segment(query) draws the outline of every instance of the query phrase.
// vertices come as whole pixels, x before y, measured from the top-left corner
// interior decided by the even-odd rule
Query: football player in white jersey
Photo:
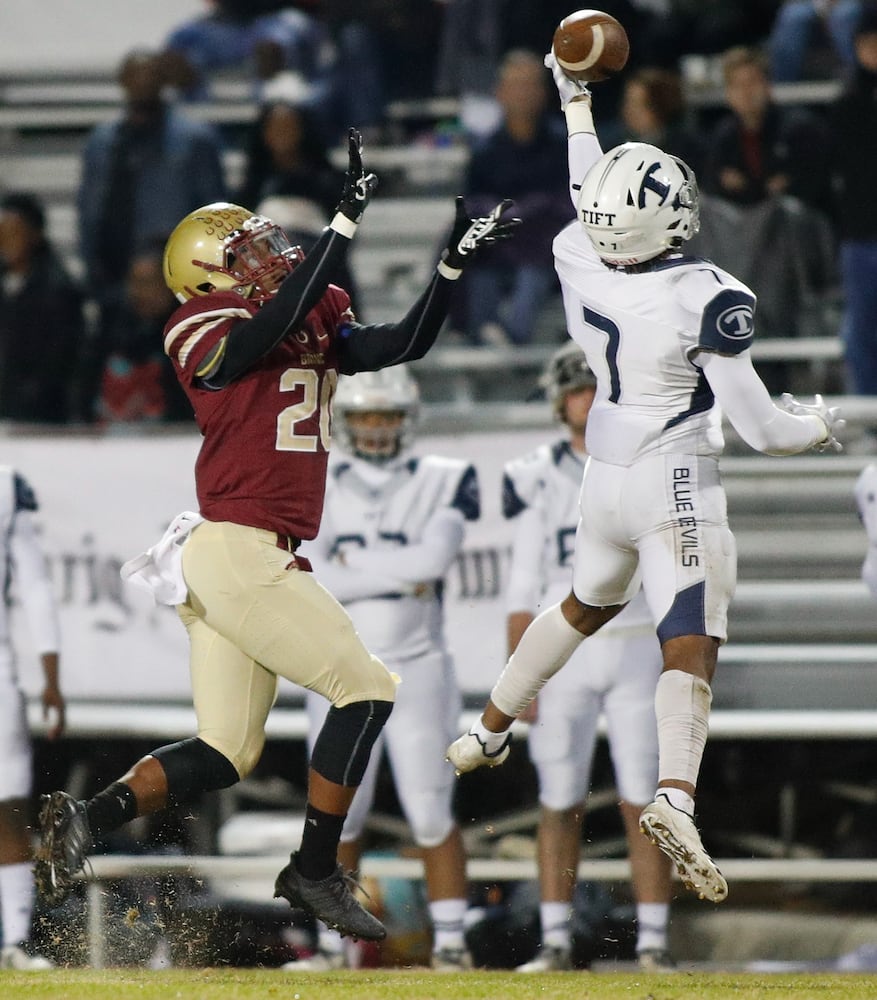
[[[442,599],[443,581],[462,546],[465,522],[479,518],[479,489],[474,467],[456,459],[413,455],[409,448],[419,408],[419,388],[404,366],[341,377],[333,404],[333,433],[345,456],[330,469],[323,518],[317,539],[308,545],[308,554],[324,586],[344,605],[363,640],[401,680],[393,713],[378,741],[343,828],[338,860],[347,871],[358,868],[361,836],[373,799],[382,749],[385,745],[398,796],[418,847],[422,848],[433,937],[432,968],[455,972],[471,965],[462,931],[468,896],[462,835],[453,815],[454,770],[445,760],[445,747],[457,730],[461,699],[444,634]],[[338,934],[320,925],[318,950],[313,958],[288,964],[292,971],[322,971],[347,964]],[[309,733],[318,734],[328,707],[323,697],[308,693]]]
[[[694,821],[694,791],[707,736],[712,681],[719,647],[727,638],[727,610],[736,583],[736,553],[717,462],[723,449],[722,411],[748,445],[772,456],[841,447],[834,435],[844,422],[819,396],[809,405],[784,394],[782,408],[775,405],[751,363],[755,297],[745,285],[709,262],[684,256],[682,247],[698,228],[698,192],[693,172],[681,161],[646,143],[626,143],[603,154],[595,133],[588,89],[564,76],[550,53],[545,61],[553,73],[568,126],[570,189],[578,217],[555,238],[554,251],[569,333],[583,349],[598,385],[587,428],[588,460],[583,478],[571,593],[535,618],[497,682],[480,719],[447,750],[458,772],[502,762],[508,756],[509,726],[580,644],[623,609],[642,584],[662,648],[663,668],[655,693],[659,749],[659,777],[656,795],[640,816],[640,830],[670,856],[685,886],[701,897],[718,903],[727,897],[727,882],[704,848]]]
[[[33,951],[29,944],[34,898],[31,839],[27,820],[32,783],[32,753],[25,709],[25,696],[19,685],[14,652],[10,643],[8,579],[4,588],[5,599],[0,602],[0,743],[3,765],[0,769],[0,922],[2,929],[0,968],[38,971],[52,968],[54,964]],[[26,617],[35,650],[39,656],[44,677],[41,699],[50,739],[58,739],[64,730],[65,705],[59,684],[60,633],[57,604],[33,520],[37,504],[34,493],[24,478],[7,466],[0,466],[0,532],[4,541],[3,562],[14,583],[17,600]]]
[[[604,715],[631,865],[633,891],[636,902],[637,956],[642,968],[673,969],[667,939],[671,884],[669,859],[638,833],[639,814],[652,797],[657,780],[658,751],[653,692],[662,668],[661,652],[647,604],[641,589],[621,614],[576,650],[567,669],[552,677],[522,716],[530,725],[527,747],[538,774],[540,809],[538,844],[542,946],[535,958],[517,970],[532,973],[571,968],[571,911],[580,854],[582,825],[600,716]],[[569,591],[582,476],[586,458],[585,431],[597,384],[580,347],[571,341],[552,356],[541,380],[556,417],[567,428],[567,435],[506,464],[503,480],[503,512],[514,524],[510,577],[506,593],[508,644],[511,654],[538,612],[560,601]]]

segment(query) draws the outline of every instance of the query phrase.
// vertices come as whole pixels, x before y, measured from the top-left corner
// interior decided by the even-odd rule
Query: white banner
[[[56,437],[12,438],[2,441],[0,460],[15,467],[31,484],[40,504],[38,519],[61,606],[63,688],[68,699],[159,702],[189,701],[187,636],[173,609],[154,605],[148,594],[120,581],[119,565],[157,540],[171,519],[183,509],[195,509],[193,467],[200,441],[196,435],[141,437],[119,435],[102,438]],[[507,570],[510,532],[501,515],[500,499],[502,464],[547,439],[546,431],[419,438],[415,450],[468,459],[478,468],[482,499],[482,519],[468,526],[464,551],[449,575],[445,592],[448,633],[461,683],[466,692],[487,693],[505,661],[505,619],[502,597]],[[15,645],[23,685],[30,695],[38,692],[42,678],[26,632],[15,614]]]

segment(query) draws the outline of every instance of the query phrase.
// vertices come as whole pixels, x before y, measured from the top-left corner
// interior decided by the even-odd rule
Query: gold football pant
[[[183,550],[183,571],[188,589],[187,601],[177,609],[189,633],[191,683],[200,739],[230,759],[242,778],[252,771],[263,750],[265,721],[276,696],[279,676],[324,696],[337,708],[368,699],[394,701],[396,680],[386,667],[365,648],[344,608],[308,573],[296,568],[294,555],[277,546],[274,532],[225,522],[205,522],[195,529]]]

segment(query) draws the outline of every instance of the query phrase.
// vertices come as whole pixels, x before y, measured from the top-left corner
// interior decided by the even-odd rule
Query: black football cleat
[[[292,854],[290,863],[277,875],[274,897],[286,899],[294,909],[305,909],[343,936],[348,935],[358,939],[379,941],[386,937],[386,931],[383,925],[356,900],[351,890],[357,883],[338,865],[331,875],[321,880],[308,880],[299,873],[296,863],[296,854]]]
[[[92,846],[92,839],[84,803],[76,800],[66,793],[58,791],[42,796],[39,817],[40,843],[35,855],[34,876],[38,892],[48,906],[56,907],[68,897],[76,881],[75,877],[84,867],[88,853]]]

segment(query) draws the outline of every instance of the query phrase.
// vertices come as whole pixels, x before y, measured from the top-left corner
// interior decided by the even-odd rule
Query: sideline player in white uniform
[[[333,432],[346,457],[331,468],[322,523],[317,539],[308,546],[308,554],[322,582],[345,607],[363,641],[400,679],[394,711],[378,740],[344,825],[338,859],[346,870],[356,870],[361,855],[360,838],[373,801],[382,748],[386,747],[400,803],[423,855],[433,937],[432,968],[453,972],[472,966],[462,931],[468,896],[462,835],[453,815],[454,770],[445,760],[445,747],[457,730],[461,700],[444,633],[442,598],[443,580],[461,549],[466,521],[477,519],[481,510],[475,468],[458,460],[430,455],[414,457],[409,448],[419,406],[418,386],[403,366],[341,378],[333,404]],[[288,964],[292,971],[322,971],[347,964],[338,934],[320,925],[318,951],[313,958]],[[327,710],[325,700],[308,692],[309,733],[318,734]]]
[[[9,579],[14,580],[16,597],[25,614],[44,677],[42,696],[43,714],[50,721],[49,739],[58,739],[64,730],[65,704],[59,685],[60,632],[56,600],[32,517],[38,505],[30,485],[10,467],[0,465],[0,528],[4,542],[4,599],[0,604],[0,742],[3,764],[0,770],[0,921],[2,925],[2,949],[0,953],[0,968],[38,971],[53,968],[52,962],[33,952],[29,945],[34,899],[30,832],[27,820],[32,783],[32,753],[25,708],[25,698],[20,686],[9,631]]]
[[[542,948],[533,960],[517,968],[519,972],[534,973],[571,968],[571,909],[581,848],[582,827],[600,715],[605,717],[632,873],[633,893],[636,901],[637,957],[642,968],[674,969],[666,941],[672,878],[669,858],[639,835],[639,814],[652,797],[657,780],[658,751],[653,692],[662,668],[661,650],[644,596],[640,590],[623,612],[573,653],[568,669],[553,676],[522,716],[530,725],[527,749],[538,773],[540,810],[538,846]],[[503,482],[503,512],[515,525],[506,604],[510,655],[539,611],[557,603],[569,592],[582,477],[586,457],[585,431],[597,384],[580,347],[571,341],[552,356],[541,381],[557,419],[567,427],[567,435],[506,464]]]
[[[655,798],[640,815],[640,830],[671,857],[686,888],[715,903],[727,898],[727,883],[704,848],[694,821],[694,791],[707,736],[712,681],[719,647],[727,638],[727,610],[736,583],[736,553],[717,462],[723,449],[722,410],[743,439],[755,449],[775,456],[840,446],[834,435],[843,423],[819,396],[809,405],[784,395],[785,410],[775,405],[751,363],[755,297],[746,286],[710,262],[683,256],[681,247],[698,229],[698,193],[693,172],[681,161],[646,143],[627,143],[603,154],[595,133],[588,89],[564,76],[550,53],[545,61],[553,73],[568,124],[570,187],[578,218],[555,238],[554,251],[570,335],[581,345],[598,382],[587,430],[588,461],[584,475],[570,595],[535,618],[496,684],[481,718],[447,750],[459,772],[506,759],[509,726],[581,642],[620,612],[642,583],[662,647],[664,667],[655,692],[659,747],[659,780]]]

